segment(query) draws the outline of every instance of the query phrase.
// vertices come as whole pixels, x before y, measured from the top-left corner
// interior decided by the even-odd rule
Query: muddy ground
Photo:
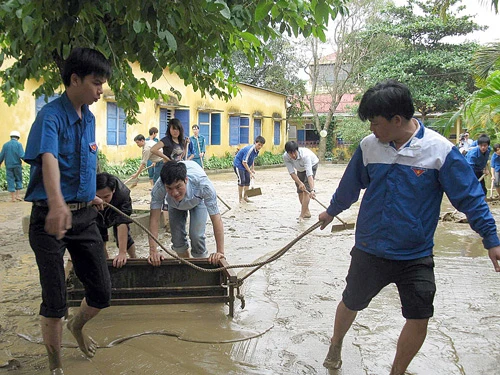
[[[328,374],[322,363],[328,349],[335,310],[341,296],[350,259],[349,252],[354,240],[354,230],[331,233],[317,229],[294,246],[283,257],[252,274],[244,283],[245,308],[236,305],[234,318],[228,317],[228,306],[217,304],[142,306],[117,306],[106,309],[87,325],[87,331],[100,345],[95,358],[88,360],[76,349],[73,337],[65,330],[63,357],[66,375],[200,374]],[[435,301],[435,315],[430,322],[427,340],[408,370],[408,374],[500,374],[500,302],[499,275],[495,273],[478,236],[465,224],[446,222],[439,225],[436,237],[436,274],[438,290]],[[31,211],[28,203],[10,203],[8,195],[2,195],[0,205],[0,365],[21,364],[16,371],[0,366],[0,374],[48,374],[45,347],[41,345],[38,312],[40,293],[37,268],[27,238],[22,231],[21,219]],[[313,218],[298,224],[299,205],[293,184],[284,167],[258,170],[256,186],[264,192],[248,204],[237,204],[236,176],[232,173],[210,175],[219,196],[233,208],[223,215],[227,258],[230,264],[240,264],[265,259],[314,224],[323,208],[315,202],[310,202]],[[403,324],[396,287],[388,287],[360,314],[345,340],[343,369],[334,374],[388,374],[400,330]],[[327,205],[344,169],[342,165],[320,165],[316,185],[318,200]],[[148,208],[148,182],[142,182],[132,190],[136,208]],[[358,204],[339,216],[348,222],[355,222]],[[146,236],[136,238],[140,256],[147,256]],[[216,247],[208,224],[208,244],[212,251]],[[169,244],[169,235],[161,234],[162,243]],[[496,218],[500,218],[500,210],[494,206],[492,210]],[[442,212],[453,211],[445,201]],[[120,338],[131,338],[116,345],[111,344]],[[240,276],[246,275],[249,269],[239,269]]]

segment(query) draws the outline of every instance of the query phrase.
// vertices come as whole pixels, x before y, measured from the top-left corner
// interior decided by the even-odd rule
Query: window
[[[221,143],[221,114],[219,113],[212,113],[211,116],[211,126],[210,143],[208,144],[215,145],[220,145]]]
[[[35,116],[41,110],[44,105],[51,102],[56,99],[60,97],[60,95],[59,94],[55,94],[47,98],[47,101],[45,100],[47,97],[45,96],[43,96],[36,98],[35,103]]]
[[[262,119],[254,119],[254,139],[253,137],[254,141],[256,137],[261,135],[262,133]]]
[[[181,123],[183,127],[184,134],[184,138],[185,137],[189,136],[190,132],[190,112],[189,110],[181,109],[176,109],[175,112],[175,118],[177,118]]]
[[[198,125],[200,130],[199,133],[201,135],[206,139],[208,145],[209,143],[210,145],[210,113],[204,112],[199,112],[198,115]]]
[[[127,132],[126,134],[127,126],[125,120],[125,114],[122,108],[118,107],[116,103],[108,102],[107,105],[107,145],[126,145],[127,137]]]
[[[274,121],[274,145],[278,145],[280,144],[281,136],[281,122],[279,121]]]
[[[173,113],[172,109],[166,108],[160,108],[159,130],[159,139],[163,138],[166,134],[167,126],[168,126],[168,122],[172,117],[173,119]]]
[[[229,145],[249,144],[249,117],[230,116],[230,140]]]

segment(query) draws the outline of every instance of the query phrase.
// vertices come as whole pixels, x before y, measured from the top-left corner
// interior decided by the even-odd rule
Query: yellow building
[[[171,87],[175,87],[183,95],[180,101],[172,97],[168,103],[150,100],[139,104],[140,112],[137,117],[140,124],[131,125],[124,123],[124,111],[116,105],[112,91],[108,87],[100,100],[90,107],[96,118],[96,138],[99,148],[111,163],[118,163],[127,158],[139,157],[142,153],[133,140],[138,133],[148,137],[148,129],[155,126],[160,130],[159,139],[164,136],[169,118],[178,118],[183,125],[186,136],[192,135],[191,127],[194,123],[199,125],[201,134],[206,138],[207,156],[222,156],[227,152],[234,154],[236,150],[248,144],[252,144],[257,135],[261,135],[267,140],[263,150],[278,153],[283,151],[286,140],[286,95],[245,84],[239,84],[240,93],[230,101],[226,102],[217,98],[202,97],[200,92],[195,92],[191,86],[185,86],[180,78],[166,69],[162,78],[152,85],[164,92],[169,92]],[[3,118],[0,135],[0,145],[8,141],[10,131],[17,130],[21,133],[21,144],[25,145],[30,128],[38,112],[45,103],[43,98],[35,99],[32,93],[39,85],[34,81],[28,81],[16,105],[9,107],[0,97],[0,110]],[[133,67],[137,78],[144,78],[150,81],[150,75],[140,71],[137,65]]]

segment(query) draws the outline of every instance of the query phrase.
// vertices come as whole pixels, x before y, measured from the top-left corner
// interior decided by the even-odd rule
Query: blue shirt
[[[258,156],[259,152],[255,148],[255,144],[251,145],[246,146],[240,150],[238,152],[233,162],[233,166],[239,169],[245,169],[244,165],[243,167],[243,162],[246,162],[249,167],[251,167],[254,163],[255,158]]]
[[[31,128],[26,147],[25,161],[31,165],[30,174],[30,181],[28,185],[25,200],[30,201],[47,200],[47,195],[43,186],[42,165],[42,154],[51,153],[58,161],[60,173],[61,189],[64,200],[68,202],[89,202],[95,198],[96,188],[97,146],[95,139],[95,118],[86,105],[82,106],[82,118],[81,120],[65,92],[61,97],[45,105],[38,114]]]
[[[335,216],[348,208],[359,199],[361,189],[365,189],[358,215],[355,237],[355,246],[361,250],[382,258],[398,260],[416,259],[432,255],[434,243],[433,237],[438,223],[443,193],[446,193],[453,206],[466,215],[471,228],[482,236],[484,247],[488,249],[500,245],[495,222],[485,200],[481,185],[459,150],[437,132],[426,128],[420,122],[420,128],[404,147],[397,150],[390,144],[380,142],[373,134],[364,138],[350,161],[327,210],[329,215]]]
[[[22,165],[22,158],[24,158],[24,153],[23,148],[20,142],[14,138],[11,138],[11,140],[3,145],[2,149],[0,153],[0,164],[5,162],[6,168],[14,168]]]
[[[496,172],[500,172],[500,156],[498,155],[494,152],[491,159],[491,167],[492,169],[493,167]]]
[[[479,145],[474,147],[470,148],[465,157],[468,163],[473,169],[476,172],[482,172],[486,167],[488,161],[491,148],[489,146],[484,154],[480,151]]]
[[[189,160],[179,162],[185,164],[187,169],[187,176],[186,193],[183,199],[179,202],[168,195],[165,187],[160,177],[156,182],[151,193],[151,197],[150,210],[161,209],[164,202],[175,209],[187,211],[204,202],[209,215],[219,214],[219,209],[217,203],[217,197],[215,189],[205,172],[196,162]]]
[[[199,135],[197,139],[194,135],[190,137],[190,144],[188,150],[188,157],[193,154],[195,159],[199,159],[200,157],[200,153],[206,153],[205,148],[206,150],[205,143],[205,138],[201,135]]]

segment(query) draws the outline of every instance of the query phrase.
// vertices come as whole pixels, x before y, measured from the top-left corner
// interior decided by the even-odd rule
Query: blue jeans
[[[153,178],[153,183],[156,183],[157,179],[160,178],[160,173],[163,166],[163,161],[160,161],[156,163],[154,167],[148,170],[148,172],[152,170],[153,175],[152,180]]]
[[[191,253],[194,258],[204,258],[208,257],[208,252],[205,243],[205,234],[208,211],[203,201],[202,203],[189,210],[190,219],[189,228],[189,236],[191,244]],[[185,252],[189,248],[189,244],[187,240],[186,225],[188,211],[184,210],[179,210],[169,205],[168,209],[170,226],[172,237],[172,249],[179,253]]]
[[[22,168],[21,166],[18,166],[14,167],[6,168],[6,177],[8,189],[9,192],[15,192],[16,190],[20,190],[23,188],[22,177]]]

